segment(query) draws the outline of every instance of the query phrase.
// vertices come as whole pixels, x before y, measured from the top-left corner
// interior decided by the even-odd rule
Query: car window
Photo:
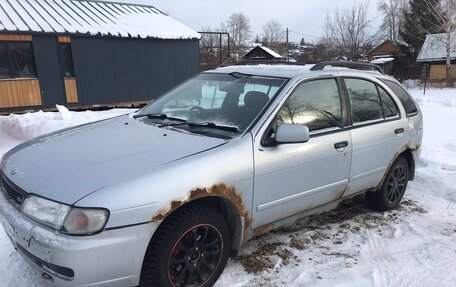
[[[273,95],[275,95],[280,87],[263,84],[246,84],[244,89],[244,93],[240,95],[238,105],[241,106],[245,105],[245,95],[252,91],[261,92],[267,95],[271,99]]]
[[[409,95],[406,90],[397,83],[396,82],[384,79],[379,79],[384,83],[397,95],[401,102],[407,114],[408,115],[412,115],[417,114],[418,110],[414,102]]]
[[[382,107],[385,119],[398,116],[399,115],[397,107],[394,101],[388,93],[382,88],[378,86],[378,89],[380,97],[382,103]]]
[[[141,110],[140,115],[147,115],[162,116],[153,120],[166,126],[173,123],[173,128],[186,130],[193,133],[229,138],[228,134],[233,133],[233,129],[237,129],[236,133],[240,133],[249,127],[285,83],[286,79],[280,78],[246,75],[238,73],[225,74],[221,73],[202,73],[179,86],[157,99]],[[166,120],[166,117],[180,118],[180,122],[176,124],[170,120]],[[220,126],[227,126],[232,129],[221,129]]]
[[[201,103],[199,103],[200,106],[206,108],[204,109],[209,109],[220,108],[222,105],[224,100],[227,93],[226,91],[221,91],[218,86],[208,81],[201,87],[202,92]]]
[[[348,92],[349,99],[350,101],[353,124],[362,124],[368,122],[379,120],[383,119],[382,109],[379,96],[377,90],[376,85],[373,83],[365,80],[357,79],[345,79],[345,81]]]
[[[306,125],[310,131],[319,131],[327,129],[342,127],[342,117],[341,100],[338,85],[336,79],[323,79],[303,83],[291,94],[280,110],[277,115],[277,125],[284,124],[293,124]]]

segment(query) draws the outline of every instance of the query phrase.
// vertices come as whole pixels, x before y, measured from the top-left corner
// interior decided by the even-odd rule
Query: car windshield
[[[236,73],[227,74],[213,73],[203,73],[179,86],[150,104],[140,111],[135,117],[148,117],[152,120],[160,121],[160,127],[171,126],[176,128],[185,129],[191,132],[213,136],[230,137],[243,131],[250,125],[268,103],[278,92],[286,80],[282,78],[277,78],[247,75]]]

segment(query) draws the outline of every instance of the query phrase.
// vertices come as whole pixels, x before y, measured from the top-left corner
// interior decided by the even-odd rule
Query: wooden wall
[[[40,86],[38,79],[0,79],[0,109],[5,108],[28,107],[34,106],[38,106],[42,105],[41,91]],[[32,35],[0,34],[0,41],[32,41]]]
[[[438,81],[439,80],[445,80],[446,78],[446,65],[444,64],[438,64],[436,65],[432,64],[431,66],[431,70],[429,79]],[[456,64],[452,64],[452,77],[455,78],[456,78]]]
[[[78,97],[77,93],[76,80],[74,79],[65,79],[65,85],[66,95],[66,99],[67,103],[78,103]]]
[[[26,107],[31,106],[38,106],[42,105],[41,93],[40,88],[39,81],[36,79],[31,80],[27,79],[25,80],[0,80],[0,109],[3,108]]]
[[[0,34],[0,41],[32,41],[32,36],[30,35],[24,35],[6,34]]]

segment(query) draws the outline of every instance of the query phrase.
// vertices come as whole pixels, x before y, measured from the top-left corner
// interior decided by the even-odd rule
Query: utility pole
[[[289,61],[289,30],[290,29],[286,28],[286,60]]]

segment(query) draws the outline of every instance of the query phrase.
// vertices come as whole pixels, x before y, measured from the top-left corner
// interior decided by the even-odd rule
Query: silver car
[[[138,112],[64,130],[40,137],[16,147],[5,155],[1,165],[0,221],[18,252],[41,272],[48,282],[60,286],[212,286],[222,273],[229,256],[235,256],[243,242],[302,217],[335,208],[342,200],[366,192],[367,203],[376,210],[385,211],[398,207],[409,181],[413,179],[423,133],[422,115],[416,104],[397,81],[378,72],[347,69],[317,69],[312,71],[300,66],[260,66],[233,66],[202,73],[154,101]]]

